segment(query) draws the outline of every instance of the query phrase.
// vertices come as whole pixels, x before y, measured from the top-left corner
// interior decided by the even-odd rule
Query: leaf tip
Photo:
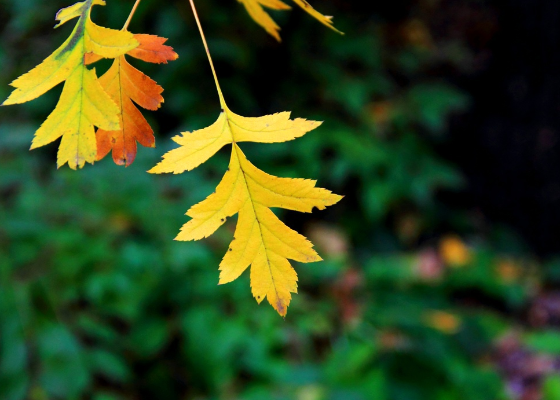
[[[333,203],[329,205],[333,205],[336,204],[342,200],[346,196],[335,194],[334,193],[331,195]]]
[[[42,146],[43,145],[37,144],[36,140],[36,136],[32,141],[31,145],[29,149],[30,151]]]
[[[10,96],[1,104],[0,105],[1,106],[5,106],[17,104],[13,101],[9,99],[12,97]]]
[[[287,312],[287,306],[285,306],[281,299],[278,299],[275,304],[274,307],[280,316],[285,319]]]

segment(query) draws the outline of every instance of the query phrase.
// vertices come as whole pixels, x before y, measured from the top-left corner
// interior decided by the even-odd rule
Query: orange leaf
[[[132,66],[126,60],[124,55],[115,60],[110,69],[99,79],[101,84],[118,106],[121,113],[121,121],[120,130],[108,131],[101,129],[97,130],[97,160],[103,159],[112,149],[115,164],[128,166],[134,161],[137,151],[137,142],[146,147],[155,147],[155,138],[151,127],[134,103],[148,110],[157,110],[165,100],[161,95],[163,88],[143,73]],[[136,50],[128,52],[127,54],[145,61],[155,63],[166,63],[170,60],[176,60],[178,56],[171,47],[163,44],[167,39],[151,35],[139,34],[134,36],[140,44]],[[85,61],[89,63],[96,61],[93,57],[88,57]]]
[[[178,59],[178,54],[174,52],[172,47],[163,44],[167,41],[167,39],[153,35],[145,34],[135,34],[134,37],[140,44],[138,47],[127,53],[129,55],[147,62],[154,63],[163,63],[167,64],[168,61],[172,61]]]

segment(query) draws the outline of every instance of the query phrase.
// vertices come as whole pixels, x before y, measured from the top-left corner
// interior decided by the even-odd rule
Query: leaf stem
[[[124,25],[122,30],[125,31],[127,30],[130,23],[138,7],[141,0],[136,0],[136,1],[133,7],[129,16]]]
[[[203,30],[193,0],[190,0],[190,2],[196,22],[203,42],[208,58],[214,78],[217,89],[219,96],[221,105],[223,110],[225,111],[226,105],[219,83],[213,62]]]

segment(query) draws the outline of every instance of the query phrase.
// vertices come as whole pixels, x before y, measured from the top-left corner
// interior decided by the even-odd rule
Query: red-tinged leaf
[[[108,131],[101,129],[97,130],[97,160],[103,159],[111,150],[115,164],[128,166],[134,161],[137,151],[137,142],[146,147],[155,147],[154,132],[134,103],[146,109],[155,111],[160,107],[164,100],[161,95],[163,88],[147,76],[129,64],[123,56],[115,60],[111,67],[100,79],[101,84],[116,103],[121,112],[121,121],[120,130]],[[176,60],[178,56],[171,47],[163,44],[167,39],[151,35],[134,35],[140,43],[141,51],[126,53],[132,56],[148,62],[159,63],[166,63],[170,60]],[[97,61],[92,57],[87,57],[86,62]]]
[[[21,104],[37,98],[64,81],[64,87],[55,109],[37,131],[33,140],[32,149],[46,145],[62,137],[59,148],[57,160],[58,168],[67,163],[71,169],[82,168],[86,162],[93,163],[97,155],[95,127],[107,129],[119,129],[119,109],[99,83],[94,69],[87,69],[83,62],[87,54],[89,58],[117,58],[139,45],[130,32],[113,30],[95,24],[91,19],[91,10],[94,5],[105,5],[104,0],[89,0],[80,2],[60,10],[56,15],[57,22],[56,28],[72,20],[77,19],[74,29],[66,41],[40,64],[11,83],[15,89],[2,105]]]
[[[174,52],[173,48],[164,44],[168,39],[153,35],[143,34],[135,34],[134,37],[140,44],[136,49],[127,53],[129,55],[147,62],[154,63],[163,63],[167,64],[168,61],[172,61],[178,59],[178,54]]]

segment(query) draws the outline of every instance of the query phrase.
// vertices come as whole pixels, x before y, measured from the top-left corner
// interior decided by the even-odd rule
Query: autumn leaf
[[[119,31],[98,26],[91,21],[90,15],[93,5],[106,5],[103,0],[87,0],[61,10],[56,14],[57,28],[74,18],[78,18],[75,28],[69,38],[51,55],[35,68],[13,81],[11,85],[16,88],[2,105],[20,104],[37,98],[60,83],[65,81],[64,88],[55,109],[35,134],[31,149],[46,145],[62,136],[57,163],[59,167],[67,163],[72,169],[81,168],[87,162],[94,163],[97,152],[94,126],[107,130],[119,129],[119,109],[102,87],[98,80],[94,69],[89,71],[84,64],[85,54],[92,53],[104,58],[114,58],[122,55],[138,46],[138,42],[130,32]]]
[[[193,132],[186,132],[172,139],[181,146],[164,155],[162,161],[152,169],[149,173],[181,173],[192,170],[209,159],[224,146],[231,145],[232,149],[229,167],[214,193],[203,201],[193,206],[186,214],[191,218],[182,228],[176,239],[182,241],[200,240],[213,234],[228,218],[239,214],[233,240],[220,265],[220,284],[228,283],[236,279],[249,267],[253,295],[259,304],[265,299],[284,317],[291,300],[291,293],[297,293],[297,275],[289,260],[305,263],[320,261],[320,257],[313,248],[313,244],[300,234],[288,227],[272,212],[271,207],[310,213],[315,208],[321,210],[340,201],[342,197],[315,186],[316,182],[311,180],[280,178],[265,173],[249,162],[238,144],[243,142],[276,143],[293,140],[318,127],[322,123],[303,119],[290,119],[290,113],[286,112],[254,118],[243,117],[232,112],[226,105],[192,0],[191,4],[206,48],[218,91],[222,110],[216,122],[209,127]]]
[[[282,223],[269,208],[277,207],[302,212],[311,212],[314,207],[322,210],[342,199],[325,189],[315,188],[315,181],[300,179],[281,178],[266,174],[248,161],[238,145],[242,142],[276,143],[292,140],[319,126],[319,122],[301,119],[291,120],[288,112],[257,118],[245,118],[232,112],[223,104],[224,110],[216,122],[209,127],[192,133],[187,132],[173,139],[182,146],[167,153],[162,162],[148,172],[155,173],[180,173],[191,170],[207,160],[225,145],[232,144],[231,159],[228,170],[215,192],[202,202],[192,207],[187,213],[192,219],[184,225],[176,239],[182,241],[198,240],[210,236],[230,217],[239,214],[234,240],[220,265],[220,285],[237,279],[251,264],[251,283],[253,295],[259,303],[266,297],[280,315],[285,315],[293,293],[297,293],[297,275],[287,259],[307,263],[321,260],[308,240]]]
[[[237,0],[242,3],[253,20],[279,41],[282,41],[279,34],[280,28],[272,18],[265,10],[263,7],[265,7],[276,10],[288,10],[292,8],[280,0]]]
[[[343,34],[333,26],[332,16],[326,16],[320,13],[316,10],[305,0],[293,0],[296,4],[314,18],[327,27],[341,34]]]
[[[279,33],[280,28],[265,9],[266,8],[274,10],[288,10],[292,8],[281,0],[237,0],[244,5],[247,11],[254,21],[262,27],[271,35],[279,41],[281,40]],[[335,28],[331,16],[326,16],[320,13],[316,10],[305,0],[293,0],[296,4],[317,20],[334,31],[343,34]]]
[[[96,160],[101,160],[112,150],[113,159],[116,164],[128,166],[134,161],[137,151],[137,142],[146,147],[155,147],[155,140],[153,130],[133,102],[146,109],[155,111],[160,107],[164,100],[161,95],[163,88],[147,76],[129,64],[124,55],[115,59],[111,67],[99,80],[101,85],[117,105],[119,110],[120,125],[118,129],[108,130],[101,128],[97,130],[97,155]],[[167,61],[175,60],[179,57],[170,46],[163,45],[167,39],[152,35],[142,34],[137,34],[133,37],[141,44],[126,54],[150,63],[167,63]],[[87,58],[86,63],[95,62],[99,57],[92,56]]]

